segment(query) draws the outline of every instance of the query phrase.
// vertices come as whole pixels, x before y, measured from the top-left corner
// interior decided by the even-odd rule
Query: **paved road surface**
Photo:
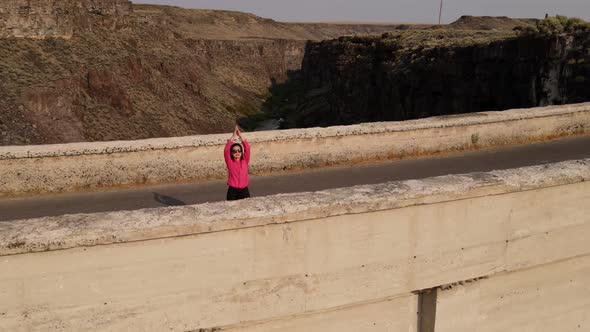
[[[590,135],[573,138],[567,138],[541,144],[517,146],[488,151],[464,153],[445,157],[405,160],[369,165],[333,168],[268,177],[251,177],[250,189],[252,196],[260,196],[292,192],[311,191],[365,184],[371,184],[397,180],[414,179],[450,174],[456,174],[518,167],[576,159],[590,158]],[[125,210],[200,203],[224,200],[226,189],[225,181],[211,181],[213,182],[173,185],[163,185],[124,190],[114,190],[102,192],[63,194],[40,197],[5,199],[0,201],[0,221],[60,215],[65,214]]]

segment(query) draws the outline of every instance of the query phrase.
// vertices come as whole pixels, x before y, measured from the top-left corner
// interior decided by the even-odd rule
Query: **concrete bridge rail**
[[[411,121],[374,123],[346,126],[250,133],[246,135],[253,145],[253,160],[250,171],[254,174],[266,174],[314,167],[412,157],[527,143],[565,136],[590,133],[590,103],[438,117]],[[226,173],[221,152],[229,134],[173,138],[35,146],[16,146],[0,147],[0,196],[29,195],[136,185],[206,180],[224,177]]]
[[[526,168],[448,176],[294,194],[260,197],[242,201],[213,203],[181,207],[54,217],[0,223],[0,330],[15,331],[42,330],[257,331],[585,331],[590,325],[590,158]],[[420,318],[419,295],[427,289],[438,293],[432,317]],[[430,327],[419,326],[428,320]]]

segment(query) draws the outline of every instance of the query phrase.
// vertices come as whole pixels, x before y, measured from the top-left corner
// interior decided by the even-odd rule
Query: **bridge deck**
[[[434,176],[486,171],[519,167],[577,159],[590,158],[590,135],[563,139],[544,143],[509,147],[493,150],[458,154],[435,158],[424,158],[381,163],[374,165],[359,165],[352,167],[341,167],[265,177],[251,177],[250,191],[255,197],[283,193],[321,190],[333,188],[400,180],[425,178]],[[129,210],[145,208],[212,202],[224,200],[226,188],[225,181],[206,182],[187,184],[151,186],[142,188],[83,193],[74,193],[37,197],[17,198],[0,200],[0,221],[4,221],[66,214]]]

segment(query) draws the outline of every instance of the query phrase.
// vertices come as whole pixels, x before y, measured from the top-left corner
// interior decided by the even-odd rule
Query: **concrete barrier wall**
[[[289,332],[312,331],[332,332],[353,331],[391,331],[410,332],[417,331],[417,294],[407,294],[398,297],[382,300],[372,303],[341,307],[305,315],[294,316],[259,322],[240,324],[224,327],[222,331],[238,332]]]
[[[534,167],[360,186],[309,193],[290,194],[182,207],[44,218],[0,223],[0,330],[166,330],[185,331],[203,328],[237,331],[309,330],[314,331],[359,330],[415,331],[417,323],[417,291],[486,276],[491,281],[508,273],[552,265],[564,260],[590,256],[590,219],[587,206],[590,201],[590,159]],[[465,323],[444,324],[454,316],[452,306],[461,301],[456,296],[440,295],[441,314],[436,317],[436,326],[465,326],[481,317],[465,317]],[[524,297],[521,305],[535,307],[537,297]],[[524,285],[539,283],[532,276],[523,271]],[[466,306],[481,301],[476,293],[466,298]],[[513,324],[527,326],[529,317],[524,321],[515,316]],[[565,298],[548,295],[557,305]]]
[[[449,290],[439,291],[438,296],[436,324],[436,332],[449,332],[474,331],[474,326],[479,331],[586,331],[590,330],[590,257],[589,255],[518,271],[500,274],[491,278],[457,286]]]
[[[539,141],[562,136],[590,133],[590,103],[573,105],[438,117],[411,121],[374,123],[348,126],[249,133],[244,135],[252,144],[252,154],[251,173],[264,174],[314,167],[410,157],[480,149],[498,146]],[[201,180],[225,177],[226,172],[222,154],[223,146],[231,134],[130,141],[64,144],[58,145],[0,147],[0,196],[8,196],[59,192],[100,188]]]

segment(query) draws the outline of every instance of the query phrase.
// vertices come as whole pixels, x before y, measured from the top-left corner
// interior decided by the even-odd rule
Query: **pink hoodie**
[[[246,188],[249,184],[248,173],[248,166],[250,159],[250,147],[247,141],[245,140],[242,141],[243,151],[243,160],[241,159],[236,161],[231,158],[230,148],[234,142],[229,139],[225,146],[224,152],[224,156],[225,160],[228,170],[228,180],[227,184],[232,187],[240,189]]]

